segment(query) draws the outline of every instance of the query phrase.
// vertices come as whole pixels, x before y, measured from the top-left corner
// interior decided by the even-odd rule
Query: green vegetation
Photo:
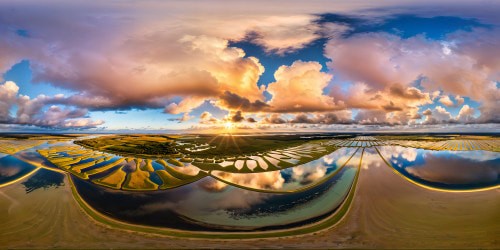
[[[235,173],[251,173],[272,171],[297,166],[317,159],[336,150],[338,147],[334,145],[333,141],[322,140],[319,140],[307,143],[302,143],[301,145],[278,150],[264,152],[251,156],[230,157],[226,158],[227,164],[216,162],[207,163],[208,162],[195,159],[195,160],[192,164],[197,167],[206,171],[217,170]],[[248,166],[248,161],[254,161],[258,164],[255,168],[251,169]],[[238,161],[244,164],[240,167],[237,166]]]
[[[228,173],[257,173],[281,170],[307,163],[320,158],[342,147],[356,147],[360,148],[384,145],[394,145],[435,150],[480,150],[499,151],[500,141],[489,137],[470,137],[470,139],[433,141],[427,140],[381,140],[371,136],[357,136],[346,140],[335,138],[327,139],[320,137],[313,138],[300,136],[202,136],[196,137],[178,136],[174,137],[166,136],[136,135],[126,136],[106,136],[90,140],[97,147],[105,147],[132,142],[130,148],[149,143],[153,145],[160,144],[168,145],[174,152],[190,152],[185,154],[178,153],[155,157],[131,154],[124,158],[118,158],[103,152],[79,146],[63,145],[38,150],[39,153],[59,168],[82,179],[91,179],[94,183],[117,189],[132,190],[152,190],[173,188],[193,182],[211,174],[212,171],[220,171]],[[124,166],[134,164],[135,161],[136,171],[129,174],[122,170]],[[152,173],[156,173],[163,183],[157,184],[151,180]],[[103,177],[95,180],[93,176],[100,173],[108,173]],[[213,155],[225,148],[228,153],[221,155]],[[236,144],[241,143],[240,147],[229,147],[229,142]],[[110,141],[116,141],[111,145],[99,145]],[[164,167],[160,169],[152,166],[157,163]],[[387,138],[399,138],[397,134]],[[235,150],[246,153],[235,154]],[[403,138],[412,138],[405,134]]]
[[[162,181],[162,185],[158,188],[163,189],[167,189],[174,188],[191,183],[200,179],[206,176],[206,175],[201,172],[196,176],[186,179],[180,179],[173,176],[169,171],[163,170],[158,170],[154,172],[159,176]]]
[[[261,136],[244,136],[222,135],[199,135],[201,136],[193,137],[179,138],[178,141],[184,144],[177,146],[180,152],[192,156],[190,157],[209,158],[217,159],[223,157],[239,156],[249,154],[254,154],[272,150],[283,149],[291,147],[298,146],[311,141],[318,140],[318,139],[305,138],[299,135],[283,135]],[[193,147],[193,145],[203,145],[207,144],[213,147],[199,151],[190,151],[189,149]]]
[[[43,143],[43,141],[37,140],[20,140],[14,139],[16,140],[0,140],[0,153],[10,154],[14,154],[20,151],[28,149],[39,145]]]
[[[183,180],[187,179],[191,179],[193,176],[194,175],[189,175],[178,171],[173,167],[168,165],[167,162],[161,159],[156,161],[165,168],[166,172],[167,171],[173,176],[176,178]]]
[[[122,187],[123,190],[156,190],[159,186],[153,182],[149,179],[150,175],[149,172],[141,170],[140,165],[140,160],[136,159],[135,160],[136,164],[136,168],[135,171],[127,175],[125,182]]]
[[[144,166],[141,166],[141,169],[145,171],[154,172],[154,169],[152,165],[152,160],[150,159],[145,159],[144,162],[145,162]]]
[[[112,162],[107,164],[104,166],[94,169],[88,171],[87,174],[90,175],[96,174],[102,172],[103,172],[116,166],[122,163],[124,161],[123,157]]]
[[[161,184],[160,189],[165,189],[177,187],[183,185],[184,183],[183,181],[177,178],[173,177],[170,173],[165,170],[159,170],[155,172],[159,176],[162,181],[162,186]]]
[[[333,227],[346,216],[349,211],[356,192],[357,182],[358,182],[361,163],[360,161],[354,181],[351,186],[348,195],[337,210],[333,214],[322,220],[316,223],[296,228],[263,232],[229,233],[219,233],[197,232],[177,230],[172,230],[164,228],[148,226],[136,225],[115,220],[104,215],[91,208],[81,197],[72,182],[70,182],[75,199],[88,215],[98,222],[112,227],[152,234],[188,238],[222,239],[241,239],[264,238],[275,238],[314,233],[320,231]]]
[[[180,167],[184,166],[184,164],[178,160],[176,159],[171,158],[167,160],[167,162]]]
[[[127,175],[125,171],[123,171],[122,167],[120,167],[110,174],[102,178],[94,180],[92,180],[92,182],[100,185],[115,189],[120,189],[122,185],[122,184],[125,180]]]
[[[156,136],[142,135],[114,135],[112,136],[103,136],[95,138],[76,141],[74,143],[91,149],[120,154],[147,156],[165,156],[178,153],[174,146],[174,140],[167,136],[160,135]]]
[[[96,164],[96,161],[90,161],[86,163],[82,163],[78,164],[72,166],[71,169],[72,170],[79,173],[81,172],[81,170],[92,166]]]

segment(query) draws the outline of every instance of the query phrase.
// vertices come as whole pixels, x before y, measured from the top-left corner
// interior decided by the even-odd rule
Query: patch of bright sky
[[[316,22],[319,26],[328,23],[332,23],[348,25],[351,29],[343,36],[348,37],[361,33],[374,32],[384,32],[396,35],[402,38],[407,38],[418,35],[424,35],[427,39],[440,40],[445,38],[447,34],[460,30],[469,31],[476,27],[488,28],[489,26],[481,23],[474,19],[466,19],[458,17],[447,16],[429,17],[423,17],[412,15],[396,15],[383,19],[369,19],[353,16],[334,14],[320,14]],[[295,60],[308,61],[317,61],[323,66],[322,71],[327,72],[329,71],[326,65],[329,59],[324,56],[323,51],[325,45],[328,39],[324,38],[319,38],[303,48],[280,55],[272,52],[266,52],[262,46],[252,43],[250,35],[250,39],[236,42],[231,42],[230,46],[238,47],[244,50],[247,56],[253,56],[259,59],[265,70],[258,81],[258,85],[267,85],[275,81],[274,74],[277,69],[282,65],[291,65]],[[351,82],[342,81],[342,76],[336,75],[333,80],[344,92],[348,87]],[[265,93],[267,101],[272,97],[269,94]],[[329,91],[328,87],[324,93]]]
[[[440,106],[446,109],[453,117],[457,116],[461,108],[465,105],[469,105],[469,107],[475,108],[474,117],[478,117],[480,115],[480,111],[478,109],[480,105],[480,103],[470,99],[469,97],[461,97],[464,98],[464,103],[460,105],[456,105],[457,101],[455,100],[455,96],[449,96],[455,105],[451,107],[448,107],[439,102],[440,97],[436,98],[434,101],[434,103],[430,104],[423,105],[419,107],[419,111],[422,112],[428,109],[434,110],[436,106]]]
[[[345,24],[353,28],[344,36],[350,36],[367,32],[384,32],[394,34],[404,38],[420,35],[425,35],[428,39],[439,40],[445,39],[447,34],[460,30],[470,31],[474,27],[488,28],[490,26],[480,23],[474,19],[466,19],[458,17],[441,16],[437,17],[422,17],[411,15],[395,15],[385,19],[373,20],[335,14],[324,14],[318,16],[317,24],[321,25],[329,22]],[[175,115],[164,114],[162,109],[132,110],[123,112],[109,111],[93,111],[88,114],[93,120],[101,119],[107,122],[103,125],[109,130],[118,129],[135,129],[139,128],[148,129],[157,129],[167,126],[172,129],[183,128],[194,123],[202,112],[208,111],[218,118],[225,116],[227,112],[216,107],[207,102],[190,113],[195,119],[182,123],[170,120],[182,117],[183,114]],[[257,57],[266,69],[258,81],[258,85],[266,85],[275,81],[274,76],[275,71],[282,65],[291,65],[295,60],[310,61],[317,61],[323,66],[322,71],[329,72],[325,64],[329,61],[323,54],[323,48],[328,39],[320,38],[301,49],[289,52],[282,55],[266,51],[260,46],[248,41],[231,42],[230,45],[241,48],[245,51],[246,55]],[[3,75],[4,80],[14,81],[20,88],[20,94],[27,95],[33,98],[41,94],[52,96],[57,94],[72,95],[73,91],[56,87],[48,83],[32,83],[33,77],[29,61],[23,60],[15,65]],[[476,109],[475,117],[479,115],[479,103],[464,97],[464,103]],[[422,106],[420,112],[429,108],[434,109],[437,105],[444,106],[436,100],[433,104]],[[462,105],[458,107],[445,107],[453,116],[457,115]],[[344,91],[351,82],[340,81],[336,82]],[[19,36],[28,37],[30,32],[23,30],[16,31]],[[353,109],[353,118],[359,110]],[[265,97],[270,100],[270,94]]]
[[[228,114],[228,111],[223,110],[215,106],[209,101],[205,101],[202,105],[195,109],[190,113],[190,115],[196,117],[194,118],[199,118],[199,117],[203,112],[207,111],[211,113],[212,115],[213,116],[220,119],[221,118]]]
[[[289,66],[294,62],[298,60],[305,61],[314,61],[318,62],[323,66],[321,71],[326,72],[328,71],[326,64],[329,60],[323,54],[323,49],[324,45],[327,41],[327,39],[321,38],[311,43],[303,48],[280,55],[272,52],[267,52],[260,46],[248,41],[231,42],[230,46],[238,47],[244,50],[247,56],[252,56],[258,58],[261,64],[264,66],[265,70],[258,81],[258,85],[267,85],[275,81],[274,74],[279,67],[283,65]],[[269,100],[271,96],[266,92],[266,99]]]
[[[30,64],[28,60],[23,60],[16,64],[2,76],[5,81],[12,81],[16,83],[19,87],[19,93],[23,95],[27,95],[31,98],[35,98],[39,95],[43,94],[47,96],[52,96],[58,94],[63,94],[67,97],[75,92],[62,88],[56,87],[48,83],[40,82],[42,83],[33,83],[33,76],[32,72],[30,68]]]
[[[108,130],[133,129],[142,129],[146,130],[151,129],[157,129],[168,125],[168,128],[175,129],[185,128],[185,126],[190,122],[180,123],[176,121],[170,121],[169,119],[181,117],[183,115],[174,115],[164,114],[162,109],[158,109],[138,110],[134,109],[134,110],[115,112],[117,111],[95,111],[89,112],[90,118],[94,120],[100,119],[105,121],[104,127]]]
[[[351,36],[359,33],[378,32],[384,32],[396,35],[404,39],[418,35],[423,35],[427,38],[435,40],[441,40],[445,38],[447,34],[460,30],[469,31],[476,27],[487,28],[491,27],[490,25],[482,24],[477,20],[451,16],[423,17],[405,14],[407,15],[396,15],[379,22],[373,22],[369,20],[363,22],[358,19],[353,18],[350,23],[352,27],[351,31],[347,32],[346,36]],[[338,15],[334,16],[327,14],[323,18],[325,22],[338,20]]]

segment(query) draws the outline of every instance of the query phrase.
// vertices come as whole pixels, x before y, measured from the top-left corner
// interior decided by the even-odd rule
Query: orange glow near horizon
[[[232,122],[226,122],[224,125],[224,129],[227,130],[233,130],[235,126],[234,125]]]

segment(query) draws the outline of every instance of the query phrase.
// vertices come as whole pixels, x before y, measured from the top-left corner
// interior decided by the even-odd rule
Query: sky
[[[256,132],[317,131],[340,132],[362,131],[475,132],[500,132],[499,100],[500,50],[500,1],[328,1],[324,0],[304,1],[255,1],[223,0],[209,1],[115,0],[111,1],[7,0],[0,3],[0,132],[196,132],[239,131]]]

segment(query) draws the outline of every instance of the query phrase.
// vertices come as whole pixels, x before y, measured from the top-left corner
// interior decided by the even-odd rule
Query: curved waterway
[[[167,164],[180,177],[191,180],[179,186],[172,186],[166,190],[160,189],[153,191],[133,191],[117,190],[93,183],[119,168],[128,173],[151,168],[149,180],[159,187],[164,181],[157,173],[165,170],[165,166],[156,161],[149,162],[149,166],[143,161],[126,160],[85,180],[71,175],[72,181],[80,197],[96,211],[113,219],[133,224],[191,231],[224,232],[245,232],[295,228],[320,221],[336,212],[346,199],[355,184],[356,176],[359,170],[370,167],[379,167],[386,164],[406,180],[423,187],[447,191],[473,191],[498,187],[500,183],[500,153],[488,151],[436,151],[397,146],[379,146],[363,148],[353,147],[341,148],[320,158],[304,164],[289,168],[247,173],[226,172],[220,169],[211,171],[201,170],[190,163],[180,167],[173,164]],[[42,188],[61,186],[63,175],[54,171],[63,171],[40,155],[36,150],[56,146],[73,146],[71,141],[52,144],[45,143],[12,155],[0,154],[0,186],[23,180],[27,193]],[[84,169],[89,171],[103,167],[121,157],[116,155],[107,154],[106,159]],[[105,156],[93,155],[77,164],[89,162]]]
[[[325,181],[304,191],[281,194],[275,194],[244,189],[225,184],[211,177],[206,177],[196,182],[177,188],[152,192],[132,192],[113,190],[106,188],[75,178],[73,180],[80,195],[91,207],[106,215],[119,220],[131,223],[145,225],[197,231],[253,231],[277,229],[283,229],[308,224],[322,219],[333,213],[342,203],[349,192],[354,181],[361,157],[362,150],[359,150],[354,157],[348,161],[342,169]],[[333,155],[328,155],[320,159],[330,164],[323,165],[334,169],[338,166],[329,157]],[[318,164],[307,164],[297,167],[308,168],[317,168]]]

